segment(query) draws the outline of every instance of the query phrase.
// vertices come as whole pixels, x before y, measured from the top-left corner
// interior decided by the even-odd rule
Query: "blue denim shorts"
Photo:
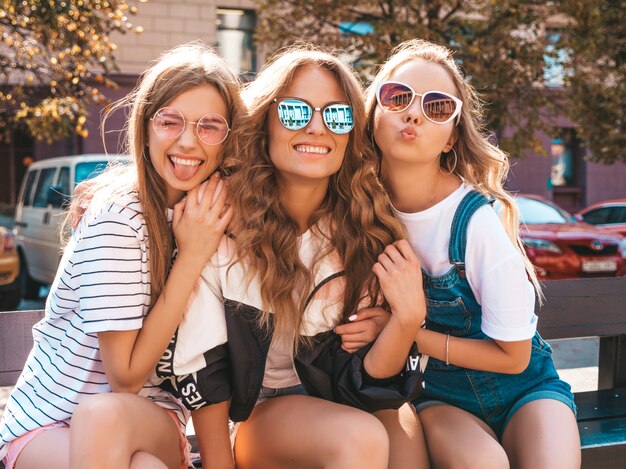
[[[570,386],[560,379],[553,363],[551,347],[537,333],[532,341],[532,351],[529,365],[525,371],[520,374],[506,374],[464,369],[430,358],[425,374],[425,394],[413,402],[417,412],[434,405],[454,405],[475,415],[489,425],[500,439],[512,415],[524,405],[532,401],[542,399],[553,399],[564,403],[576,414],[576,408]]]
[[[292,395],[309,395],[302,384],[292,386],[283,388],[273,388],[262,386],[257,400],[256,404],[276,397]]]

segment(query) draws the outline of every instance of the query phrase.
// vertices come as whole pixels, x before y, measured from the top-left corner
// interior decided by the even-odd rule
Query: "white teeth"
[[[188,166],[197,166],[201,164],[202,162],[201,160],[193,159],[185,159],[173,156],[170,156],[170,158],[173,163]]]
[[[330,152],[330,149],[326,147],[311,146],[303,145],[299,145],[295,146],[296,151],[305,153],[326,154]]]

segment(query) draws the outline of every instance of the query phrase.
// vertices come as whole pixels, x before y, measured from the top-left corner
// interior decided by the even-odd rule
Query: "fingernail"
[[[350,320],[348,321],[353,321],[357,320],[358,316],[355,314],[351,315],[348,319]]]

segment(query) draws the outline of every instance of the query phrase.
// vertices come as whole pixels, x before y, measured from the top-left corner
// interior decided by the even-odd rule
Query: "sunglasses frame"
[[[186,124],[191,124],[195,126],[195,135],[198,140],[204,144],[212,146],[214,145],[218,145],[224,142],[228,136],[231,130],[226,119],[220,114],[210,112],[205,114],[197,121],[188,121],[183,114],[178,110],[169,106],[165,106],[156,111],[153,116],[148,120],[152,121],[152,127],[158,137],[164,140],[173,140],[180,137],[186,129]],[[171,109],[177,112],[183,118],[183,127],[179,134],[174,137],[168,138],[160,136],[155,127],[155,120],[158,113],[165,109]],[[226,132],[223,138],[219,142],[213,143],[207,143],[199,136],[198,129],[198,123],[207,116],[211,115],[219,116],[223,120],[226,125]]]
[[[346,103],[337,101],[328,103],[322,107],[315,107],[305,99],[297,97],[287,96],[275,97],[272,102],[277,104],[277,109],[279,121],[284,128],[288,130],[295,131],[301,130],[305,128],[309,125],[313,117],[313,112],[318,111],[321,113],[323,122],[328,130],[336,135],[347,135],[354,129],[354,119],[352,113],[352,107]],[[312,109],[311,115],[308,121],[301,127],[297,129],[291,129],[287,127],[282,123],[278,109],[279,109],[280,104],[287,100],[293,100],[302,102]],[[332,129],[330,127],[324,118],[324,110],[333,105],[338,105],[345,106],[350,109],[350,113],[353,119],[352,126],[348,131],[339,133]]]
[[[420,108],[422,113],[427,120],[436,124],[443,125],[448,123],[455,118],[457,118],[455,125],[459,124],[463,101],[447,92],[436,90],[430,90],[423,93],[418,93],[409,85],[405,83],[396,81],[384,81],[377,86],[376,95],[377,104],[386,112],[390,112],[397,113],[406,111],[413,103],[416,96],[420,97]],[[423,97],[431,93],[438,93],[450,98],[454,101],[457,106],[453,114],[446,120],[442,122],[436,121],[429,117],[428,116],[424,109],[424,102]],[[405,108],[398,110],[391,110],[387,109],[382,105],[380,96],[382,87],[388,84],[400,85],[409,89],[413,94],[410,101]]]

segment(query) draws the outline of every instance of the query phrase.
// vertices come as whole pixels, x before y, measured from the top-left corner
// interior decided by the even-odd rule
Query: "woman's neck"
[[[385,164],[383,159],[382,170],[382,176],[393,206],[401,212],[412,213],[426,210],[442,201],[460,186],[461,180],[457,175],[443,173],[438,164],[399,164],[394,162],[393,165]]]
[[[317,181],[306,183],[282,180],[280,184],[280,198],[281,202],[289,216],[294,220],[299,227],[300,235],[309,229],[311,218],[314,212],[318,210],[322,203],[326,195],[328,186],[328,180],[323,182]]]

